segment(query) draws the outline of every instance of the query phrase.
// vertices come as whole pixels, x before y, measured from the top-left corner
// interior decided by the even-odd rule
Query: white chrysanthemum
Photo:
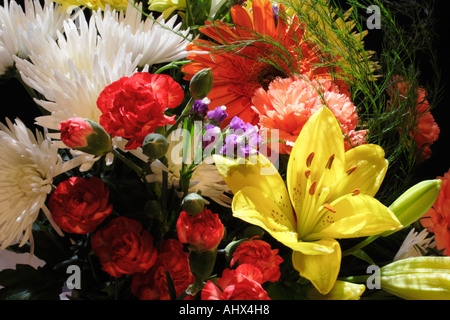
[[[64,33],[58,32],[56,41],[37,34],[23,41],[29,51],[29,60],[15,58],[16,66],[24,82],[29,86],[43,95],[45,99],[35,101],[50,113],[36,118],[36,124],[46,128],[58,131],[60,123],[72,117],[82,117],[98,122],[101,113],[96,103],[98,97],[105,87],[123,77],[131,77],[137,70],[137,66],[140,56],[132,60],[132,53],[126,52],[125,44],[118,46],[103,40],[97,33],[94,16],[88,22],[82,13],[78,18],[76,23],[71,20],[65,21],[63,25]],[[76,151],[76,155],[86,158],[81,168],[86,171],[98,158]],[[59,133],[52,133],[51,138],[57,140],[61,137]],[[66,148],[61,141],[54,141],[57,147]],[[144,67],[143,71],[147,71],[149,67]]]
[[[47,196],[52,191],[52,181],[54,177],[72,168],[78,164],[74,161],[64,162],[59,155],[56,148],[47,137],[38,132],[34,135],[19,119],[14,124],[7,118],[7,125],[0,124],[0,245],[0,249],[4,249],[12,243],[21,240],[21,246],[32,237],[31,232],[33,223],[42,209],[56,230],[61,234],[61,230],[55,225],[45,203]]]
[[[51,114],[36,118],[37,124],[47,128],[57,130],[61,122],[76,116],[90,119],[98,122],[101,113],[96,104],[97,98],[106,86],[125,76],[130,76],[137,71],[137,63],[131,59],[131,53],[126,53],[125,47],[110,46],[98,36],[93,17],[87,22],[85,16],[81,14],[78,21],[79,27],[71,20],[64,21],[64,34],[59,32],[56,41],[37,35],[28,39],[25,43],[30,52],[30,61],[24,59],[16,58],[16,66],[26,84],[44,96],[45,100],[35,101]]]
[[[406,258],[423,256],[426,251],[430,248],[435,247],[435,243],[431,241],[433,241],[433,237],[427,238],[428,234],[429,234],[425,228],[420,233],[416,232],[414,228],[408,233],[399,250],[394,258],[394,261],[401,260]]]
[[[221,205],[226,207],[230,206],[232,199],[225,194],[230,192],[230,190],[217,169],[215,165],[211,164],[206,160],[197,165],[191,177],[188,193],[201,193],[202,197],[208,198]],[[157,159],[151,163],[151,169],[153,173],[146,176],[146,179],[149,183],[157,181],[162,183],[162,172],[168,172],[168,189],[173,187],[178,196],[182,196],[180,185],[180,171],[182,167],[182,142],[174,138],[175,130],[168,139],[169,143],[169,147],[166,156],[168,164],[167,166]]]
[[[0,9],[0,74],[4,74],[7,68],[13,66],[14,62],[13,57],[17,55],[22,58],[27,58],[29,53],[22,40],[23,37],[28,37],[27,33],[31,31],[35,34],[41,34],[52,38],[56,38],[56,31],[62,29],[63,21],[69,18],[69,13],[61,9],[61,6],[54,4],[51,0],[46,0],[42,7],[39,1],[25,0],[24,5],[24,9],[14,1],[4,0],[4,4]]]
[[[142,3],[139,3],[136,7],[129,3],[125,13],[122,11],[118,12],[107,7],[103,13],[100,9],[92,14],[95,16],[97,28],[102,39],[111,45],[120,45],[125,43],[127,52],[133,52],[133,60],[139,54],[143,55],[139,61],[139,66],[149,65],[168,62],[184,58],[188,55],[186,47],[190,41],[189,30],[180,31],[181,23],[175,25],[177,17],[175,14],[168,22],[163,20],[161,15],[155,20],[151,16],[142,20]]]

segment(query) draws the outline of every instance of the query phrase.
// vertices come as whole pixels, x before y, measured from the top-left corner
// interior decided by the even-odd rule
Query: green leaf
[[[47,268],[42,268],[34,269],[32,266],[23,264],[18,264],[15,269],[5,269],[0,272],[0,285],[5,288],[0,289],[0,300],[46,300],[53,299],[58,300],[66,277],[61,272],[55,272]]]
[[[284,282],[279,281],[277,282],[269,284],[266,290],[269,296],[273,300],[305,300],[307,297],[307,291],[311,286],[303,286],[296,283]]]
[[[367,255],[363,250],[359,250],[352,254],[352,255],[370,264],[371,265],[375,265],[376,263],[371,259],[369,255]]]
[[[33,231],[34,250],[33,255],[44,261],[48,264],[55,264],[65,259],[69,258],[71,254],[68,249],[70,246],[70,241],[68,237],[62,237],[56,234],[52,228],[44,226],[40,227],[36,222],[33,226]],[[29,243],[28,243],[21,247],[17,244],[8,247],[9,250],[19,253],[27,253],[32,252]]]

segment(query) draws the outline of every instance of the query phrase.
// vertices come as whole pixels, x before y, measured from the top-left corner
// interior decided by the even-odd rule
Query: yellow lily
[[[370,144],[362,145],[345,152],[342,132],[336,119],[328,108],[324,107],[311,116],[303,128],[292,150],[287,167],[287,186],[276,169],[265,156],[259,155],[247,159],[243,165],[241,161],[218,156],[214,157],[217,168],[234,194],[232,208],[234,216],[264,229],[277,240],[293,250],[292,259],[295,268],[301,276],[310,280],[321,294],[327,294],[334,286],[340,269],[341,253],[339,242],[334,239],[361,237],[379,234],[385,231],[401,228],[401,224],[390,210],[373,197],[379,188],[386,172],[388,163],[384,158],[384,151],[380,146]]]
[[[150,0],[148,1],[149,5],[149,10],[154,11],[162,12],[162,13],[164,20],[167,20],[172,14],[175,10],[178,10],[185,11],[186,7],[186,0]]]

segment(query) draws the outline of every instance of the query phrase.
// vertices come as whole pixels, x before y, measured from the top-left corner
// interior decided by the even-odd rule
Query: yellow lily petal
[[[323,107],[312,115],[302,129],[300,134],[292,149],[287,167],[287,184],[292,204],[297,215],[298,227],[304,229],[299,231],[300,237],[309,230],[311,225],[311,214],[316,211],[314,205],[312,197],[320,193],[324,187],[330,187],[337,179],[341,177],[344,167],[344,145],[342,132],[338,123],[334,115],[327,107]]]
[[[242,189],[234,195],[232,203],[233,216],[241,219],[247,222],[258,226],[264,229],[271,234],[274,238],[283,243],[294,243],[298,242],[298,236],[296,232],[295,222],[293,212],[291,206],[285,206],[272,197],[272,195],[250,186]]]
[[[361,145],[349,150],[345,154],[345,164],[343,177],[335,183],[331,189],[333,193],[332,198],[335,199],[341,196],[357,191],[367,195],[374,196],[377,192],[385,176],[388,166],[388,161],[384,158],[385,154],[384,150],[380,146],[372,144],[368,144],[364,145]]]
[[[332,253],[334,249],[328,246],[323,245],[319,242],[303,242],[298,239],[298,235],[295,230],[295,224],[293,224],[293,212],[291,207],[283,207],[274,201],[270,195],[263,193],[258,189],[254,187],[246,187],[236,193],[233,199],[232,206],[233,216],[249,223],[260,227],[265,230],[278,241],[295,251],[303,252],[303,254],[314,255],[327,254]]]
[[[328,294],[334,286],[340,269],[341,257],[341,251],[339,243],[335,240],[331,239],[332,240],[320,240],[316,242],[331,249],[331,253],[326,254],[310,255],[304,254],[298,251],[294,251],[292,255],[292,260],[294,268],[299,272],[301,276],[309,280],[321,294]]]
[[[253,186],[259,188],[263,191],[271,194],[279,189],[280,187],[281,195],[288,195],[285,184],[278,171],[268,158],[267,158],[261,154],[251,156],[247,159],[240,158],[234,159],[218,155],[213,155],[215,165],[232,192],[235,193],[244,187],[249,186]]]
[[[392,211],[385,206],[373,197],[361,194],[356,195],[347,195],[340,198],[323,208],[320,213],[321,218],[311,233],[301,240],[309,241],[324,238],[348,238],[361,237],[380,234],[388,230],[396,230],[401,228],[402,226]]]
[[[263,193],[270,196],[271,200],[277,207],[290,209],[287,217],[291,225],[295,227],[295,219],[293,214],[288,192],[285,183],[278,172],[269,159],[262,155],[258,155],[252,156],[247,159],[231,159],[223,156],[213,155],[216,167],[231,191],[235,194],[244,187],[252,187],[257,188],[259,193]]]

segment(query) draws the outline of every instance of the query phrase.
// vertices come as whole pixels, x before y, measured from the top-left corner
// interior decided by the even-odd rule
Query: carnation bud
[[[190,269],[192,273],[195,277],[196,281],[200,281],[200,282],[205,280],[212,274],[215,264],[217,252],[217,249],[210,251],[201,251],[191,250],[189,253],[189,261]]]
[[[74,117],[62,122],[60,126],[61,134],[61,139],[65,145],[73,149],[78,150],[97,156],[101,156],[111,151],[112,147],[112,143],[111,138],[104,129],[103,127],[94,121],[77,117]]]
[[[415,185],[402,194],[396,201],[389,206],[389,208],[396,216],[400,222],[405,227],[416,221],[424,215],[434,203],[438,196],[442,181],[438,179],[426,180]],[[390,231],[383,233],[383,236],[388,236],[396,231]]]
[[[205,201],[203,197],[196,193],[190,193],[183,199],[182,204],[182,210],[189,214],[190,216],[194,216],[202,212],[205,206]]]
[[[196,100],[201,100],[207,96],[211,90],[213,85],[213,76],[211,68],[206,68],[201,70],[194,75],[191,79],[189,89],[190,87],[191,96]]]
[[[142,145],[143,153],[152,159],[159,159],[163,157],[166,153],[168,149],[169,145],[169,144],[167,140],[163,135],[156,133],[149,133],[145,138]]]

